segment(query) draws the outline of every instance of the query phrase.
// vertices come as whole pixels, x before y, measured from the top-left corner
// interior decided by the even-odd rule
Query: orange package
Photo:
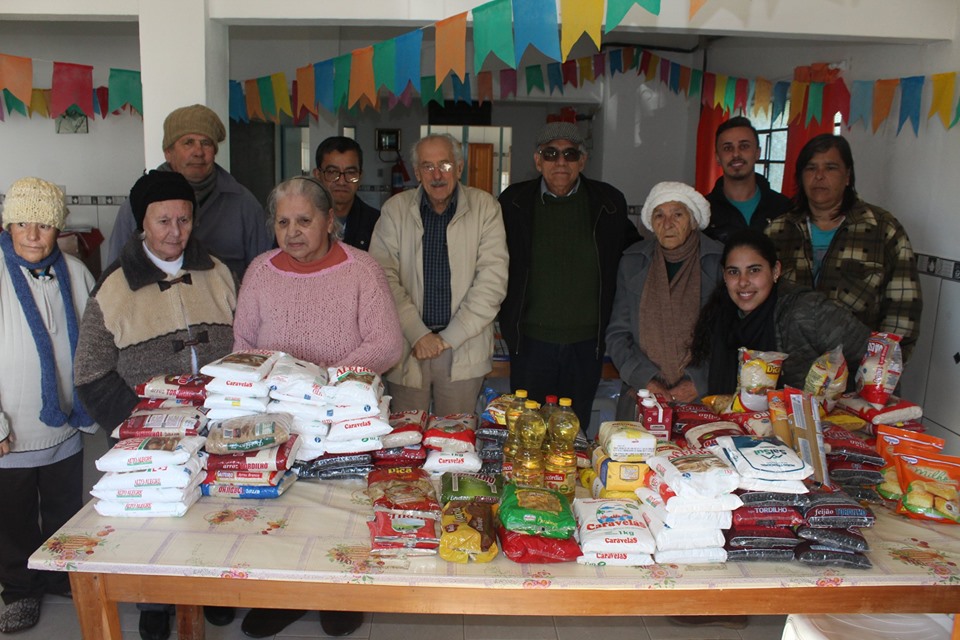
[[[902,496],[897,505],[897,512],[912,518],[956,524],[960,524],[960,457],[942,455],[904,446],[897,450],[897,470]]]
[[[877,490],[882,497],[889,500],[900,500],[902,495],[900,481],[898,477],[896,458],[901,448],[909,447],[917,451],[932,453],[940,453],[945,445],[945,440],[925,434],[902,429],[887,425],[877,425],[876,446],[878,453],[885,461],[885,465],[882,471],[884,480],[878,485]]]

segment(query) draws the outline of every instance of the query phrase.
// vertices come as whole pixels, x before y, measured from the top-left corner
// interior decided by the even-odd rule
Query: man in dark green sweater
[[[557,122],[547,124],[538,135],[534,162],[542,177],[510,186],[500,197],[510,258],[507,296],[500,308],[501,331],[510,351],[511,387],[528,389],[529,397],[542,402],[547,393],[570,397],[583,429],[587,429],[605,352],[604,337],[612,306],[618,264],[624,249],[640,239],[636,227],[628,218],[624,194],[610,185],[581,175],[587,156],[577,124]]]

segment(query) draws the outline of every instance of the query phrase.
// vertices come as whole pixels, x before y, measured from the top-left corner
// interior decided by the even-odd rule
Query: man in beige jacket
[[[384,204],[370,244],[370,252],[383,267],[395,299],[405,339],[404,358],[385,375],[394,411],[421,409],[440,415],[474,411],[483,378],[492,368],[493,324],[506,291],[508,258],[500,205],[489,193],[459,184],[463,166],[461,144],[451,136],[433,134],[420,139],[412,149],[411,159],[420,187],[394,196]]]

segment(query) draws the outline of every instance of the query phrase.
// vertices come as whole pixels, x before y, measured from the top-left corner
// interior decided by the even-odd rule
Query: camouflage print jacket
[[[845,216],[824,258],[819,282],[814,284],[811,236],[807,225],[808,213],[794,210],[777,218],[767,227],[766,232],[776,246],[783,269],[782,277],[788,281],[817,290],[846,308],[872,330],[895,333],[901,336],[904,360],[908,358],[919,336],[922,299],[915,258],[908,236],[899,221],[889,212],[859,200]]]

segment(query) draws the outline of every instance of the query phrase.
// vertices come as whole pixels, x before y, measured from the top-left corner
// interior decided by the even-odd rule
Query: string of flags
[[[898,135],[907,122],[918,135],[924,85],[931,84],[931,99],[926,119],[937,116],[947,130],[960,123],[960,103],[956,102],[956,72],[847,82],[839,76],[825,83],[802,78],[774,83],[762,77],[748,78],[713,73],[686,66],[639,47],[601,48],[601,29],[614,30],[634,5],[659,16],[660,0],[495,0],[473,8],[473,75],[467,70],[467,11],[382,42],[296,69],[295,78],[289,86],[284,72],[229,83],[229,117],[236,121],[278,121],[283,113],[299,125],[322,110],[330,111],[409,107],[417,96],[422,104],[444,103],[444,96],[452,94],[454,102],[490,102],[516,99],[522,86],[526,96],[558,93],[622,73],[664,83],[673,92],[732,113],[769,113],[774,121],[786,111],[788,123],[804,117],[804,126],[839,112],[849,129],[861,122],[875,133],[890,116],[899,91]],[[33,59],[0,53],[0,121],[12,114],[57,118],[74,106],[89,117],[143,112],[140,71],[110,68],[108,87],[93,87],[91,66],[54,61],[50,90],[32,87]],[[421,58],[424,30],[435,29],[434,75],[422,75]],[[597,48],[596,54],[570,59],[570,52],[585,33]],[[533,47],[553,62],[517,67],[528,47]],[[691,19],[709,0],[670,0],[689,1]],[[499,91],[493,91],[496,71]],[[563,24],[557,19],[558,2]]]

